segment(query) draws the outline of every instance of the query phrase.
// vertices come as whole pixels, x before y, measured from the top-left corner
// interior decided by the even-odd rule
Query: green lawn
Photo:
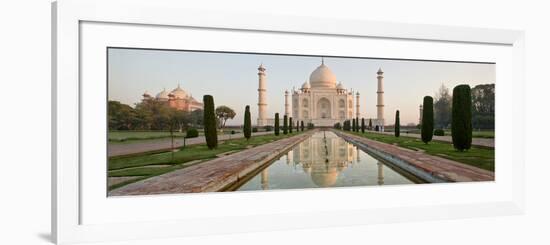
[[[108,177],[137,176],[141,176],[140,178],[124,182],[110,187],[109,190],[146,178],[162,174],[196,164],[187,164],[195,160],[203,160],[215,158],[222,153],[233,151],[238,151],[242,150],[292,136],[299,134],[295,132],[292,134],[275,136],[270,134],[268,135],[254,136],[248,141],[244,138],[223,141],[216,149],[211,150],[204,144],[187,146],[182,150],[173,153],[169,152],[165,152],[150,154],[136,155],[125,157],[110,157],[108,164]],[[160,165],[168,165],[166,166],[158,166]]]
[[[429,144],[425,144],[419,139],[401,136],[402,137],[395,137],[391,135],[386,135],[368,132],[364,133],[356,132],[347,132],[382,142],[396,145],[413,150],[423,150],[428,154],[438,156],[477,167],[491,171],[494,171],[494,162],[495,154],[494,149],[474,146],[466,152],[460,152],[454,149],[451,143],[436,141],[429,142]]]
[[[170,137],[170,132],[162,131],[109,131],[108,136],[109,141],[114,142],[121,142],[135,140],[155,139],[162,138],[166,138]],[[174,137],[185,137],[185,132],[174,132]]]

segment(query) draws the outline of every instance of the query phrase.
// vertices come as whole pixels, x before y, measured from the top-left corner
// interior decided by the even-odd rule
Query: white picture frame
[[[52,121],[52,237],[56,243],[83,242],[162,238],[194,235],[351,225],[520,214],[524,209],[524,74],[524,35],[522,31],[426,25],[286,16],[272,16],[248,14],[233,12],[211,12],[186,9],[183,2],[165,0],[157,1],[138,0],[126,2],[62,0],[53,3],[52,8]],[[193,216],[178,216],[172,219],[164,213],[151,214],[162,218],[151,220],[145,216],[138,219],[127,218],[133,213],[119,213],[120,217],[110,214],[113,219],[97,219],[87,223],[83,217],[93,216],[106,207],[99,205],[100,201],[88,198],[82,186],[88,171],[84,172],[81,163],[83,159],[83,118],[82,95],[88,91],[82,91],[81,81],[85,79],[81,71],[88,64],[82,62],[83,33],[82,26],[87,23],[105,23],[149,28],[164,27],[219,31],[261,33],[272,35],[284,34],[347,38],[436,42],[451,45],[482,45],[504,47],[503,56],[507,63],[506,76],[507,82],[497,89],[497,132],[499,132],[499,121],[506,121],[514,126],[506,130],[506,135],[497,137],[497,158],[504,170],[497,170],[495,183],[468,183],[456,185],[433,185],[418,187],[388,187],[380,189],[351,188],[316,190],[299,190],[279,192],[261,192],[238,194],[196,195],[189,199],[196,205],[224,201],[233,205],[255,199],[273,200],[298,200],[304,196],[312,200],[329,196],[334,200],[360,200],[356,197],[366,194],[387,198],[373,202],[372,206],[364,205],[347,205],[341,208],[329,209],[322,208],[290,212],[291,206],[280,203],[278,210],[268,207],[270,202],[262,203],[267,207],[250,212],[240,211],[227,216],[222,212],[206,215],[198,212]],[[176,203],[182,201],[182,196],[173,196],[129,198],[101,205],[126,205],[130,202],[141,203],[141,208],[152,207],[174,208]],[[470,192],[474,198],[459,201],[450,197],[447,202],[425,199],[402,204],[402,200],[391,197],[401,193],[408,195],[425,195],[420,192],[465,193]],[[499,114],[503,105],[508,106],[504,96],[508,96],[514,91],[514,103],[510,103],[507,115]],[[85,215],[84,210],[91,206],[97,206],[96,213]],[[486,193],[496,193],[492,196],[483,198]]]

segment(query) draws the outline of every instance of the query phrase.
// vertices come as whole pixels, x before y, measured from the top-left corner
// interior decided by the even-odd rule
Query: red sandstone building
[[[166,102],[170,107],[178,110],[187,111],[193,111],[199,109],[203,110],[203,103],[199,102],[184,90],[179,86],[173,90],[169,94],[165,89],[157,94],[154,98],[146,92],[143,95],[143,101],[150,100],[154,100],[162,102]]]

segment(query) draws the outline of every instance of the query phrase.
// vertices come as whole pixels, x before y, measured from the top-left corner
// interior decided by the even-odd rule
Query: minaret
[[[258,120],[257,125],[260,126],[265,126],[266,122],[267,105],[266,90],[266,75],[264,67],[262,63],[258,68],[259,83],[258,90]]]
[[[287,89],[285,92],[285,112],[284,116],[285,115],[288,117],[290,117],[290,108],[289,97],[289,93]]]
[[[360,101],[359,103],[360,97],[360,93],[358,92],[356,92],[356,118],[360,118]]]
[[[423,107],[422,103],[419,107],[419,125],[422,124],[423,111]]]
[[[377,119],[379,127],[383,128],[384,124],[384,102],[383,93],[384,95],[383,88],[383,72],[380,67],[377,73],[378,86],[377,95]]]

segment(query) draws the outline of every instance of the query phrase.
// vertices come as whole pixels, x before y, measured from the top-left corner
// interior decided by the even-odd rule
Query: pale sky
[[[110,48],[108,54],[109,69],[108,80],[108,98],[133,106],[140,101],[145,91],[154,96],[165,88],[169,92],[179,85],[196,99],[202,102],[202,96],[206,94],[212,95],[216,106],[225,105],[234,109],[238,116],[226,123],[229,125],[242,125],[245,105],[250,105],[253,123],[257,120],[258,84],[257,68],[262,62],[266,68],[267,80],[268,114],[270,118],[277,112],[284,114],[284,90],[299,89],[309,76],[321,63],[321,57],[259,54],[225,53]],[[419,107],[425,95],[435,96],[438,89],[443,84],[450,89],[459,84],[468,84],[472,87],[479,84],[495,83],[495,64],[397,60],[389,60],[370,58],[352,58],[324,57],[325,63],[346,88],[360,92],[361,118],[376,118],[376,94],[377,84],[376,73],[379,67],[384,71],[384,92],[386,125],[393,124],[396,110],[400,110],[401,124],[418,123]]]

